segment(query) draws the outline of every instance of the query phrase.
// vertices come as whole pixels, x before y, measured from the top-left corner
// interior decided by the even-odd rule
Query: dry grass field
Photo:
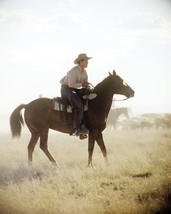
[[[33,165],[30,169],[27,165],[27,147],[30,135],[28,131],[24,132],[19,140],[15,141],[11,140],[10,135],[0,133],[0,214],[93,214],[117,214],[170,213],[169,202],[171,202],[171,130],[167,129],[165,130],[146,129],[142,130],[104,130],[104,138],[107,149],[110,166],[106,167],[102,154],[97,145],[95,147],[93,158],[95,168],[87,168],[87,140],[80,141],[78,138],[55,132],[49,133],[49,149],[61,168],[57,169],[52,166],[37,144],[33,156]]]

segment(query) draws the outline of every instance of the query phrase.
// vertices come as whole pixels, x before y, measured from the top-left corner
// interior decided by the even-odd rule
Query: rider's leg
[[[69,92],[69,99],[74,110],[73,119],[73,125],[76,130],[77,135],[81,134],[84,133],[82,134],[86,134],[88,133],[88,129],[84,126],[81,130],[81,124],[83,117],[83,104],[78,95],[73,91],[72,90],[70,94]]]

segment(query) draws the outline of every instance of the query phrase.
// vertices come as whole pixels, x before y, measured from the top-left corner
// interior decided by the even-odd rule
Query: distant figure
[[[63,77],[60,82],[61,84],[61,95],[67,99],[70,103],[73,109],[74,114],[73,115],[73,126],[75,130],[75,135],[79,136],[80,135],[85,135],[89,133],[89,131],[85,126],[82,121],[83,117],[83,104],[80,98],[76,92],[76,89],[79,89],[84,88],[89,89],[88,77],[87,73],[85,69],[88,65],[88,60],[92,58],[93,57],[88,57],[86,54],[82,53],[73,61],[77,65],[71,69],[71,70],[67,72],[66,76]],[[87,95],[87,99],[93,99],[94,94],[89,94],[91,95]]]
[[[116,124],[118,120],[119,116],[123,114],[126,118],[129,118],[128,109],[129,108],[124,108],[125,107],[121,108],[117,108],[111,109],[110,114],[109,112],[108,124],[115,126],[113,127],[116,128]]]

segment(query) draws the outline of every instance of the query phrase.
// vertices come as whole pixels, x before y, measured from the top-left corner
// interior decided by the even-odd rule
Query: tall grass
[[[171,202],[171,173],[170,169],[171,165],[171,130],[120,130],[114,131],[106,130],[104,133],[104,138],[107,149],[110,166],[106,167],[103,157],[100,150],[96,144],[95,148],[93,158],[95,168],[87,168],[87,140],[81,141],[77,138],[55,132],[49,134],[49,149],[51,153],[60,165],[59,169],[54,168],[46,157],[37,144],[33,156],[33,165],[31,169],[27,165],[27,147],[30,135],[25,133],[18,141],[13,142],[8,135],[1,134],[0,143],[0,214],[76,214],[78,213],[85,214],[89,213],[94,214],[111,214],[158,213],[169,213],[169,202]]]

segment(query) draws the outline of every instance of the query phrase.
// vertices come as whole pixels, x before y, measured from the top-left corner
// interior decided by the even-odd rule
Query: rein
[[[94,85],[88,82],[89,85],[92,86],[93,90],[95,87],[93,86]]]
[[[114,99],[111,100],[113,101],[124,101],[130,98],[125,98],[120,100]]]

